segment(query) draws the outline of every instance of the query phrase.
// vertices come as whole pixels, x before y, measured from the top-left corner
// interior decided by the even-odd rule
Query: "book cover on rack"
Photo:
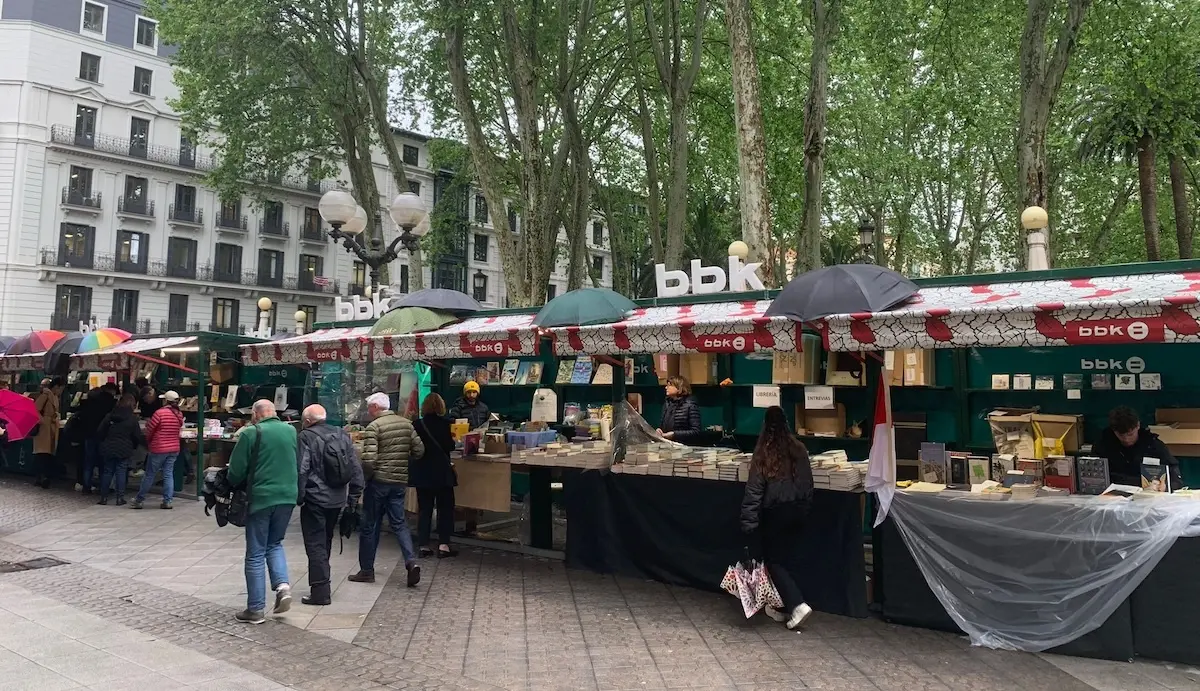
[[[1091,374],[1091,388],[1094,390],[1112,390],[1112,382],[1111,375],[1105,373]]]
[[[473,379],[474,372],[474,368],[468,365],[455,365],[451,367],[450,378],[450,384],[463,384]]]
[[[626,357],[624,360],[624,372],[625,382],[627,385],[631,385],[635,383],[635,363],[633,357]]]
[[[920,481],[944,485],[950,484],[948,455],[944,444],[927,442],[921,444],[919,452],[920,474]]]
[[[543,363],[539,361],[530,361],[527,373],[527,384],[532,385],[540,385],[543,371]]]
[[[533,363],[530,361],[521,361],[518,366],[517,372],[515,378],[514,384],[520,386],[527,385],[529,382],[529,374],[530,368]]]
[[[559,361],[559,365],[555,381],[556,384],[566,384],[570,383],[574,368],[575,361],[571,359],[563,359]]]
[[[489,370],[485,367],[480,367],[475,370],[475,381],[481,386],[485,386],[490,383],[491,379]]]
[[[1144,457],[1141,466],[1141,485],[1144,490],[1149,491],[1170,493],[1171,489],[1170,484],[1170,476],[1167,466],[1161,463],[1160,459]]]
[[[613,368],[611,364],[603,363],[595,367],[595,374],[592,381],[593,384],[613,384]]]
[[[519,367],[520,361],[516,359],[509,359],[504,362],[501,378],[501,385],[512,385],[515,383]]]
[[[593,371],[593,365],[591,356],[580,356],[575,361],[570,383],[575,384],[590,384]]]
[[[487,363],[486,364],[486,368],[489,374],[489,383],[494,384],[498,384],[500,380],[502,369],[501,362],[497,361],[492,361]]]

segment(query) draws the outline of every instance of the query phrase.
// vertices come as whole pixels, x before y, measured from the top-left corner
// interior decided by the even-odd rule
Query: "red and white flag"
[[[896,472],[895,438],[890,398],[889,373],[885,368],[880,370],[880,383],[877,393],[867,476],[864,489],[877,495],[877,505],[875,526],[880,525],[886,516],[895,492]]]

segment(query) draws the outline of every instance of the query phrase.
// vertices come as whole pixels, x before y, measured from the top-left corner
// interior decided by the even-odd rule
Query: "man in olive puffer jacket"
[[[396,535],[403,555],[409,588],[416,586],[420,579],[420,570],[405,517],[405,497],[410,460],[422,458],[425,447],[410,421],[390,410],[390,400],[385,393],[376,393],[367,398],[368,411],[372,419],[363,432],[362,468],[368,481],[363,497],[364,514],[360,533],[359,556],[360,571],[350,576],[349,581],[371,583],[375,581],[374,564],[385,513],[392,529]]]

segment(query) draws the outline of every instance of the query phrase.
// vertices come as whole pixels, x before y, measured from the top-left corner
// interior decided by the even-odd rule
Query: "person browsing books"
[[[475,430],[488,424],[490,411],[487,405],[480,400],[480,388],[477,382],[469,381],[464,384],[462,397],[458,398],[448,414],[452,421],[465,418],[468,422],[470,430]]]
[[[1142,486],[1142,466],[1149,459],[1158,460],[1161,466],[1166,466],[1172,492],[1182,488],[1183,484],[1177,461],[1158,436],[1142,425],[1137,413],[1129,407],[1121,406],[1112,410],[1109,415],[1109,425],[1101,434],[1099,441],[1093,445],[1093,455],[1107,459],[1111,483]]]
[[[662,437],[684,444],[694,444],[701,439],[701,424],[699,408],[691,393],[690,383],[684,378],[679,376],[673,376],[668,379],[665,387],[666,399],[658,432]]]

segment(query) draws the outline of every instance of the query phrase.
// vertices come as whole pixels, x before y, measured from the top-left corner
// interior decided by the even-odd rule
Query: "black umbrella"
[[[875,312],[886,311],[909,300],[918,293],[918,288],[912,281],[889,269],[871,264],[850,264],[827,267],[801,274],[787,284],[766,311],[766,316],[784,316],[796,321],[808,321],[836,314]]]
[[[410,294],[398,300],[393,299],[391,308],[395,309],[403,307],[422,307],[436,311],[460,314],[468,314],[478,312],[483,309],[482,305],[472,297],[462,292],[454,290],[436,288],[421,290]]]
[[[2,354],[17,340],[16,337],[6,336],[0,336],[0,354]]]
[[[49,347],[44,357],[44,373],[55,375],[64,375],[69,371],[70,357],[77,353],[79,346],[87,334],[80,332],[67,332],[65,336]]]

